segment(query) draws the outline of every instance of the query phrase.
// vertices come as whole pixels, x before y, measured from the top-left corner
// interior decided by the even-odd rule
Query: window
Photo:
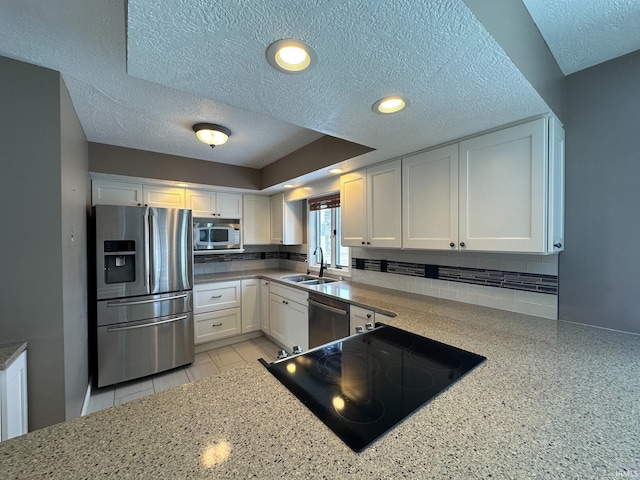
[[[349,247],[345,247],[340,244],[341,235],[340,228],[340,202],[339,194],[334,194],[323,197],[309,200],[309,266],[320,267],[320,254],[312,255],[317,247],[321,247],[323,252],[324,262],[330,268],[348,270],[350,262],[350,252]]]

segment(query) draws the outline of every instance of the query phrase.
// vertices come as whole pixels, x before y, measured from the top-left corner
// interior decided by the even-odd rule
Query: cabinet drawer
[[[199,314],[194,315],[195,340],[195,344],[203,343],[240,334],[241,318],[241,308],[232,308],[229,309]]]
[[[234,307],[240,307],[241,303],[241,294],[240,281],[234,281],[230,282],[224,282],[196,285],[194,289],[194,313],[201,313],[226,309]]]
[[[270,287],[270,292],[285,298],[288,300],[304,305],[308,305],[308,292],[300,289],[289,287],[279,284],[275,282],[271,282]]]

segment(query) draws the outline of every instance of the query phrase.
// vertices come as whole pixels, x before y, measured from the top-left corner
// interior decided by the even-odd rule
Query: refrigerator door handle
[[[182,316],[174,318],[165,320],[157,322],[151,322],[143,324],[137,325],[117,327],[107,327],[107,332],[111,332],[136,329],[155,326],[179,321],[184,320],[188,318],[188,316]]]
[[[186,294],[174,295],[176,296],[165,297],[154,299],[141,300],[133,301],[116,301],[107,303],[107,307],[116,307],[137,305],[155,303],[170,300],[175,300],[185,298],[189,295],[185,293]]]
[[[149,283],[149,270],[150,272],[149,257],[150,254],[149,249],[150,236],[149,227],[149,207],[146,206],[144,216],[144,244],[143,248],[144,264],[144,285],[147,286],[147,293],[150,293],[151,289]]]

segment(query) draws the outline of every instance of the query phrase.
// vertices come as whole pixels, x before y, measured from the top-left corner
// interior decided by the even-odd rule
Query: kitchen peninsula
[[[640,469],[640,336],[600,329],[347,282],[338,282],[340,291],[354,303],[398,314],[388,322],[394,326],[486,356],[487,361],[359,454],[353,452],[284,387],[259,362],[113,408],[36,431],[0,444],[0,470],[4,478],[266,478],[455,478],[545,478],[592,479],[639,478]],[[275,280],[281,273],[264,271],[256,274]]]

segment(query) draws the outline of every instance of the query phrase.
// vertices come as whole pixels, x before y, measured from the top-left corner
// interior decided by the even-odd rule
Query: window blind
[[[309,208],[311,211],[324,209],[331,208],[335,208],[340,207],[340,193],[335,193],[327,196],[313,198],[308,200],[309,204]]]

